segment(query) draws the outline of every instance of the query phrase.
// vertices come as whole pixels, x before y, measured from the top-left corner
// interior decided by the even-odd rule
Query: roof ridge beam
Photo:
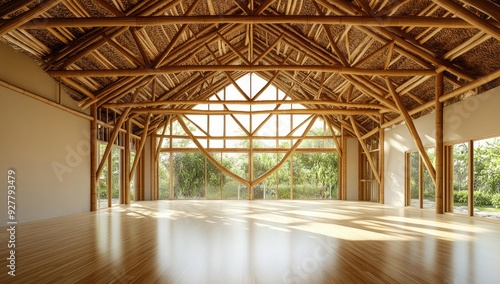
[[[319,24],[342,25],[388,27],[387,26],[405,27],[409,26],[428,27],[455,28],[469,28],[478,26],[475,22],[469,22],[460,18],[452,18],[432,17],[422,16],[418,17],[400,16],[395,17],[387,16],[378,17],[370,16],[341,16],[297,15],[219,15],[215,16],[205,15],[200,16],[143,16],[109,17],[71,18],[45,18],[29,19],[18,24],[20,29],[32,29],[66,27],[131,27],[129,26],[139,27],[165,25],[190,24],[299,24]],[[481,21],[481,26],[490,27],[497,30],[494,34],[498,34],[498,29],[495,24],[485,21]]]

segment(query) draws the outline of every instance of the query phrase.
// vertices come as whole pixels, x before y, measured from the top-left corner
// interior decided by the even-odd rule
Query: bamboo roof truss
[[[134,135],[160,130],[172,117],[193,112],[194,105],[209,103],[208,99],[249,72],[255,73],[283,91],[312,114],[320,115],[334,127],[345,130],[346,134],[361,139],[410,117],[415,118],[435,108],[435,77],[442,72],[444,80],[442,102],[451,103],[473,93],[477,93],[499,86],[500,48],[500,7],[497,1],[441,0],[372,1],[248,0],[186,0],[155,1],[101,0],[0,0],[0,36],[1,40],[29,55],[60,83],[83,109],[97,107],[98,112],[114,112],[116,117],[125,114],[132,119]],[[233,113],[227,109],[220,113]]]

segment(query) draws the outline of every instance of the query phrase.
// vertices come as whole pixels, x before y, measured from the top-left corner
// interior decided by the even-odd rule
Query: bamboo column
[[[91,109],[91,114],[93,118],[90,123],[90,139],[91,165],[90,196],[91,202],[90,211],[97,211],[97,191],[96,193],[97,185],[97,166],[98,150],[97,145],[98,147],[97,140],[97,109],[95,105]]]
[[[411,177],[411,153],[406,152],[408,153],[405,153],[405,206],[411,206],[411,181],[410,183]]]
[[[158,157],[155,150],[157,146],[156,145],[157,141],[156,138],[152,137],[151,139],[151,143],[150,150],[151,148],[150,157],[150,171],[151,181],[150,199],[153,200],[158,200]]]
[[[384,181],[385,183],[385,164],[384,166],[385,160],[384,146],[385,136],[385,129],[381,127],[380,126],[379,141],[379,174],[380,178],[379,189],[379,203],[384,204],[385,202]],[[380,124],[381,126],[384,122],[384,116],[385,115],[381,114],[380,119]]]
[[[142,155],[147,138],[147,135],[150,124],[151,118],[151,114],[148,114],[147,117],[146,122],[144,126],[143,133],[142,133],[138,148],[136,149],[136,153],[134,161],[130,171],[129,178],[132,179],[135,172],[137,168],[139,160]]]
[[[444,214],[443,190],[444,192],[444,151],[443,132],[444,128],[443,121],[443,103],[438,99],[443,95],[444,89],[444,77],[442,71],[436,75],[436,94],[435,98],[436,104],[436,168],[436,196],[435,200],[436,206],[436,214]]]
[[[424,169],[423,160],[422,156],[419,156],[419,187],[418,185],[419,193],[419,208],[422,209],[423,207],[424,189],[424,178],[423,173]]]
[[[474,144],[472,140],[470,140],[468,144],[469,154],[468,176],[469,183],[468,186],[468,206],[469,216],[474,216],[474,194],[473,196],[474,190]]]
[[[126,199],[126,196],[128,196],[130,191],[130,160],[131,152],[130,145],[131,123],[128,119],[125,123],[126,132],[125,133],[125,141],[124,150],[125,154],[124,161],[124,167],[123,171],[124,177],[124,184],[122,194],[122,200]]]
[[[444,171],[445,171],[444,191],[445,201],[445,212],[453,212],[454,197],[453,186],[453,146],[445,146],[445,164],[444,162],[445,167]]]
[[[109,155],[107,161],[108,165],[107,182],[107,201],[108,207],[111,207],[112,205],[112,155]]]

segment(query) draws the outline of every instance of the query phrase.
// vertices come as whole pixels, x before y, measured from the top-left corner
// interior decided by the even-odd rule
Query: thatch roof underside
[[[176,100],[204,100],[249,72],[254,72],[284,91],[293,99],[338,102],[338,104],[307,104],[313,114],[315,109],[330,109],[332,114],[326,116],[330,123],[353,134],[353,127],[348,118],[351,114],[363,135],[379,127],[382,116],[385,128],[401,120],[401,110],[396,107],[393,93],[399,96],[405,108],[414,118],[434,110],[436,93],[436,74],[443,72],[445,104],[498,86],[500,74],[500,8],[498,1],[444,0],[318,0],[227,0],[223,1],[207,0],[44,0],[0,0],[0,35],[3,41],[31,56],[53,77],[61,82],[83,109],[97,106],[101,112],[121,114],[134,103],[130,111],[134,118],[136,134],[149,120],[151,132],[169,118],[169,113],[158,109],[188,109],[194,105],[172,104]],[[163,102],[153,106],[140,103]],[[154,113],[148,121],[148,110]]]

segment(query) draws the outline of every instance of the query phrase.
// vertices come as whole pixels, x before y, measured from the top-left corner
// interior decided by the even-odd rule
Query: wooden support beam
[[[205,115],[209,114],[214,115],[248,115],[271,114],[311,114],[311,111],[318,115],[331,115],[335,114],[346,115],[379,115],[379,110],[353,109],[313,109],[315,110],[307,109],[294,109],[272,110],[247,111],[229,110],[228,109],[222,110],[205,110],[183,109],[168,109],[146,108],[133,108],[130,113],[143,113],[164,114]]]
[[[435,97],[436,107],[436,170],[436,193],[435,197],[436,211],[437,214],[444,214],[444,198],[443,200],[444,192],[444,141],[443,143],[444,135],[444,121],[443,110],[444,104],[439,101],[439,97],[443,94],[444,90],[444,78],[443,73],[438,73],[436,77],[436,93]]]
[[[419,162],[418,167],[419,165],[418,176],[418,181],[419,203],[419,208],[421,209],[423,208],[424,190],[424,164],[423,159],[421,155],[419,155]]]
[[[256,185],[270,176],[274,173],[290,158],[293,153],[295,153],[298,148],[302,142],[306,137],[307,134],[313,126],[318,116],[314,116],[311,120],[304,132],[303,134],[295,143],[279,162],[264,174],[258,178],[251,181],[252,186]]]
[[[391,94],[401,114],[404,118],[405,123],[409,131],[412,136],[415,143],[427,169],[432,179],[434,184],[436,185],[436,171],[430,160],[430,159],[425,149],[417,131],[410,115],[403,104],[401,99],[395,90],[395,88],[389,78],[386,78],[386,82],[389,88]]]
[[[95,212],[98,208],[97,203],[97,191],[98,177],[97,173],[98,153],[97,133],[98,129],[97,122],[98,121],[97,116],[97,109],[94,105],[91,109],[91,114],[93,118],[90,122],[90,168],[91,172],[90,187],[90,210]]]
[[[112,206],[112,154],[108,156],[107,162],[108,166],[107,177],[107,206],[110,207]]]
[[[465,7],[453,1],[449,0],[431,0],[435,3],[454,14],[456,16],[463,19],[475,27],[486,32],[498,40],[500,40],[500,30],[497,25],[493,24],[488,21],[481,19],[481,18],[465,8]]]
[[[30,9],[26,12],[19,15],[13,18],[3,21],[0,27],[0,37],[15,29],[30,21],[41,14],[48,10],[62,1],[63,0],[47,0]],[[39,19],[32,22],[40,21],[44,21],[46,19],[39,20]]]
[[[465,93],[466,92],[470,90],[492,81],[500,77],[500,69],[497,69],[497,70],[493,72],[475,80],[467,84],[444,95],[439,98],[440,102],[444,102],[450,99]]]
[[[179,40],[181,36],[185,33],[188,27],[187,23],[182,23],[181,27],[170,41],[167,47],[155,60],[153,66],[155,68],[159,67],[167,57]],[[198,5],[200,1],[201,0],[195,0],[188,9],[185,13],[183,17],[186,17],[191,14]]]
[[[426,69],[399,69],[395,70],[373,69],[367,69],[325,65],[257,65],[253,66],[245,65],[184,65],[180,66],[170,66],[153,69],[118,69],[112,70],[108,69],[94,70],[60,70],[46,71],[51,77],[131,77],[188,72],[227,71],[240,72],[279,71],[289,71],[320,72],[334,73],[354,75],[381,76],[427,76],[436,74],[436,70]]]
[[[241,183],[248,187],[250,187],[250,182],[228,170],[217,161],[198,141],[199,140],[194,139],[192,133],[186,125],[180,116],[177,116],[177,120],[186,133],[204,155],[209,160],[220,170],[224,173],[228,175]]]
[[[469,180],[468,187],[468,208],[469,216],[474,216],[474,144],[473,140],[469,140],[468,143],[468,161],[469,159],[468,166],[468,182]]]
[[[361,134],[359,130],[358,126],[353,116],[349,114],[349,118],[351,122],[352,126],[353,129],[364,152],[371,169],[374,176],[377,182],[380,184],[381,182],[380,176],[373,160],[364,140],[361,139]]]
[[[457,18],[451,18],[429,17],[422,16],[418,17],[411,17],[401,16],[397,17],[347,16],[326,16],[292,15],[218,15],[214,16],[204,15],[202,16],[139,16],[117,17],[99,17],[77,18],[58,18],[30,19],[17,25],[21,29],[34,29],[47,28],[70,27],[140,27],[166,25],[191,24],[288,24],[312,24],[345,25],[373,27],[431,27],[454,28],[469,28],[477,23],[470,22]],[[496,28],[495,24],[485,21],[483,24]]]
[[[96,184],[104,168],[106,161],[108,157],[111,152],[113,144],[119,133],[122,125],[127,118],[131,108],[127,108],[122,114],[119,119],[115,125],[113,129],[113,131],[109,140],[102,158],[96,172]]]
[[[11,84],[0,79],[0,86],[9,89],[18,93],[39,101],[51,106],[62,110],[72,114],[79,117],[92,121],[95,119],[93,117],[86,114],[78,111],[57,103],[39,95],[26,90]]]
[[[379,134],[379,174],[380,178],[379,191],[379,195],[378,199],[379,203],[384,204],[385,202],[385,186],[384,188],[385,182],[385,151],[384,147],[385,139],[385,129],[384,129],[380,127]],[[384,115],[380,113],[380,124],[381,126],[384,122]]]
[[[36,0],[18,0],[14,1],[10,1],[0,6],[0,18],[4,18],[10,14],[22,9],[31,3],[35,1]]]
[[[227,105],[275,105],[282,104],[286,101],[280,100],[255,100],[253,98],[250,100],[232,100],[228,101],[218,100],[201,100],[197,99],[193,100],[168,100],[149,102],[127,103],[110,103],[104,104],[101,106],[107,108],[142,107],[154,107],[165,106],[188,105],[218,105],[222,104]],[[288,105],[315,105],[348,108],[370,109],[387,111],[388,109],[383,106],[376,104],[372,104],[341,102],[329,100],[290,100],[285,102]]]
[[[132,179],[136,171],[138,165],[139,160],[142,155],[147,138],[148,130],[150,123],[152,115],[151,113],[148,113],[141,138],[139,143],[139,147],[136,149],[136,153],[134,161],[130,171],[129,178]]]
[[[471,82],[467,83],[467,84],[444,95],[439,99],[442,103],[450,99],[463,94],[468,91],[478,87],[482,85],[492,81],[500,77],[500,69],[492,73],[486,75]],[[408,112],[412,115],[427,109],[432,108],[436,105],[434,101],[430,101]],[[404,121],[404,117],[402,116],[385,123],[381,126],[384,128],[390,127],[395,124]]]
[[[500,21],[500,6],[493,1],[487,1],[467,0],[459,0],[479,10],[484,13],[489,15],[498,21]]]
[[[411,153],[407,152],[405,154],[405,200],[405,206],[411,206]]]
[[[122,194],[122,199],[126,199],[126,196],[130,196],[130,184],[131,180],[130,175],[130,167],[131,149],[130,145],[131,141],[131,124],[129,119],[125,123],[125,135],[124,156],[124,168],[122,172],[124,176],[124,182]],[[125,203],[127,202],[122,202]]]

